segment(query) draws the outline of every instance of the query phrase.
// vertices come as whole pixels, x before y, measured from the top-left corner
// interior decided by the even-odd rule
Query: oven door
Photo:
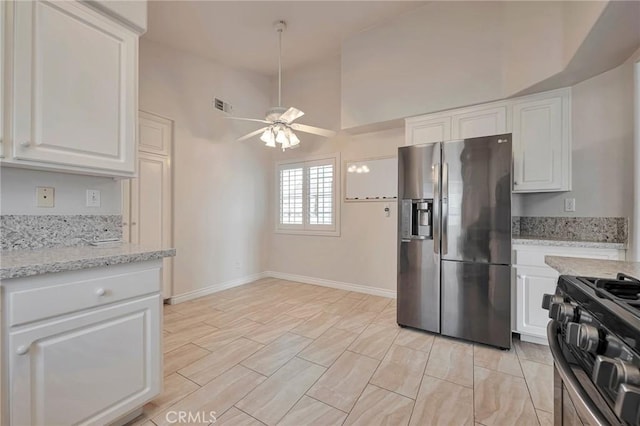
[[[568,350],[563,350],[564,343],[559,332],[560,326],[557,321],[550,321],[547,328],[549,345],[554,361],[554,426],[581,425],[600,425],[604,426],[624,424],[613,412],[590,379],[588,375],[584,370],[570,354]]]

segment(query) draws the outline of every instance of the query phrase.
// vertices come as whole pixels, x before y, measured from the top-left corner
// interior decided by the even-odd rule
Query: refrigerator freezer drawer
[[[434,251],[434,240],[412,240],[400,243],[398,260],[399,264],[397,284],[397,320],[398,324],[438,333],[440,329],[440,278],[439,274],[440,258]]]
[[[469,340],[503,348],[511,348],[511,267],[507,265],[500,265],[442,260],[442,334]]]

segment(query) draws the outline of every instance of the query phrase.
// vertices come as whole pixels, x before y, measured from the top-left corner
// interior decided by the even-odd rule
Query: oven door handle
[[[555,366],[561,378],[569,393],[578,399],[574,404],[579,403],[584,409],[579,411],[590,416],[588,424],[593,425],[599,425],[606,426],[610,424],[604,417],[596,405],[582,387],[565,358],[558,342],[558,332],[559,324],[555,321],[549,321],[547,328],[547,332],[549,347],[553,357]]]

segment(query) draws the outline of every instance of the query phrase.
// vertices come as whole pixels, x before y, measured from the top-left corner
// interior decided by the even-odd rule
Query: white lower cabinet
[[[6,364],[8,369],[4,404],[10,412],[1,424],[18,425],[63,425],[108,424],[140,407],[160,393],[162,380],[160,261],[152,261],[87,270],[61,273],[34,277],[6,280],[3,313],[7,314],[15,310],[11,302],[16,295],[35,296],[51,287],[60,289],[60,298],[73,298],[73,287],[66,287],[81,282],[90,287],[94,281],[100,283],[95,295],[96,300],[105,300],[104,304],[91,303],[82,297],[74,307],[75,311],[16,326],[10,326],[10,315],[4,318],[4,343]],[[153,286],[142,284],[138,295],[112,303],[108,296],[122,291],[112,278],[120,277],[126,281],[129,274],[134,274],[138,281],[142,279],[153,280]],[[152,271],[150,275],[135,275],[139,270]],[[57,299],[53,296],[49,302],[54,305]],[[109,287],[108,282],[115,282],[117,286]]]
[[[526,336],[525,341],[527,336],[546,338],[546,327],[549,320],[548,312],[541,307],[542,298],[544,294],[554,294],[559,274],[550,268],[517,266],[516,268],[516,317],[517,331]]]
[[[544,263],[544,257],[548,255],[556,256],[575,257],[612,260],[625,260],[625,250],[569,247],[559,247],[524,245],[514,245],[513,256],[515,275],[514,283],[515,289],[515,316],[514,331],[520,334],[521,340],[546,344],[546,328],[549,320],[548,312],[541,307],[543,294],[551,294],[555,293],[559,273]]]

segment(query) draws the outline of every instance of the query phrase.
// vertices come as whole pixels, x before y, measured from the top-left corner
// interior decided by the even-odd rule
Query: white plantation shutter
[[[280,225],[303,225],[303,169],[302,165],[288,165],[288,168],[280,168],[280,177],[279,181],[280,191]]]
[[[339,180],[336,168],[337,157],[325,158],[327,159],[282,164],[278,166],[277,173],[279,196],[277,229],[283,232],[329,235],[339,235],[339,230],[337,224],[337,184]]]
[[[308,223],[311,225],[333,225],[333,164],[322,165],[312,166],[308,168],[308,186],[309,190],[308,195]]]

